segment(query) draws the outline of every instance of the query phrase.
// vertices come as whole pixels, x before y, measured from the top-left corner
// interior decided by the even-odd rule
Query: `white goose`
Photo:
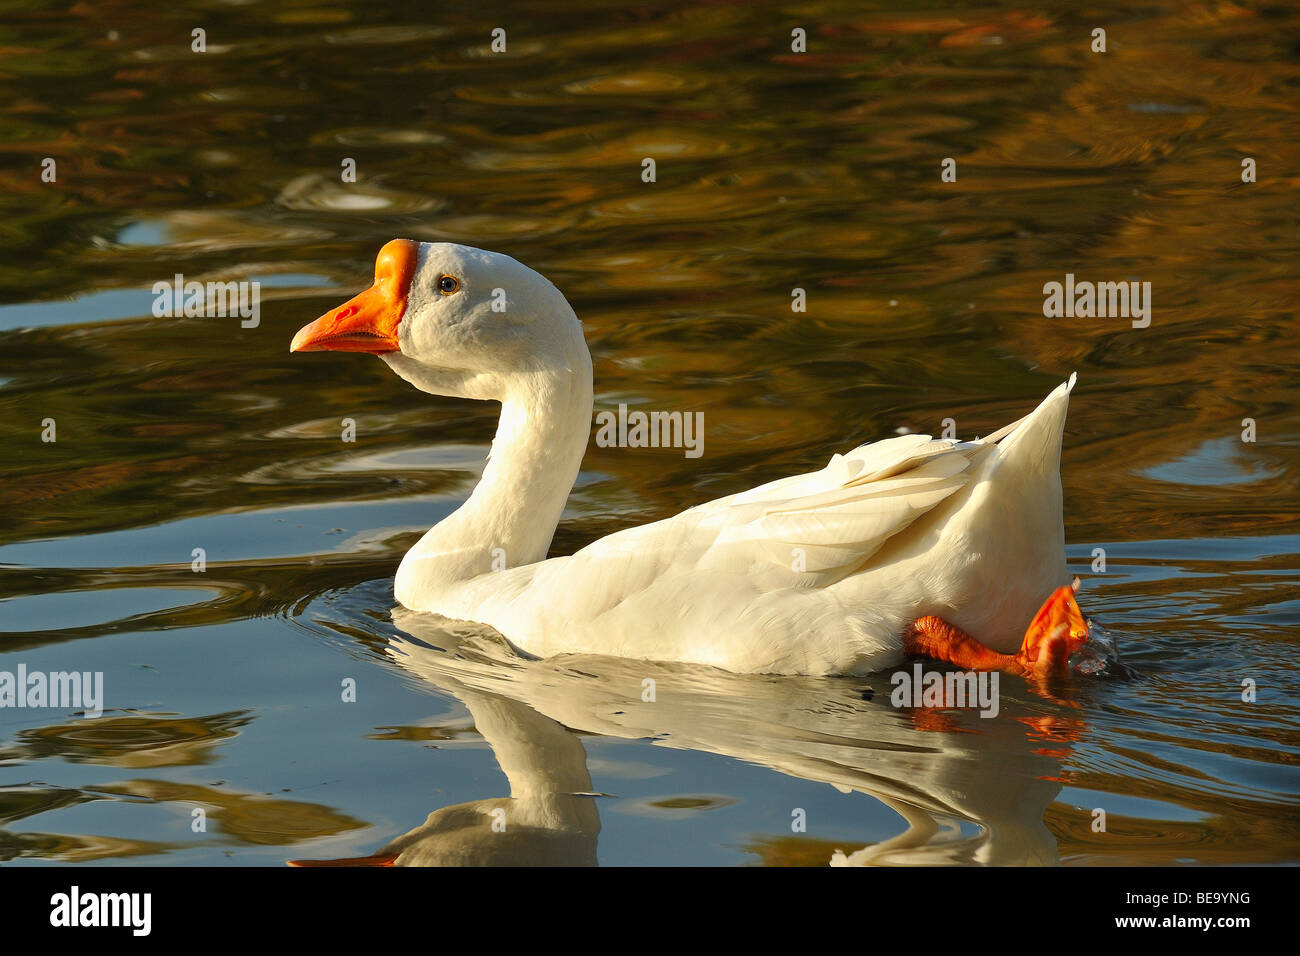
[[[395,577],[395,596],[405,607],[492,626],[521,651],[540,657],[574,652],[706,664],[737,672],[821,675],[863,673],[896,665],[908,654],[925,654],[969,667],[1000,667],[1041,677],[1060,672],[1088,635],[1066,578],[1059,452],[1073,375],[1028,416],[981,440],[962,442],[907,435],[860,446],[813,473],[781,479],[594,542],[569,557],[545,558],[584,454],[593,420],[592,365],[579,320],[565,298],[547,279],[508,256],[455,244],[392,240],[378,253],[373,286],[296,333],[290,351],[332,350],[376,353],[403,379],[431,394],[502,402],[500,421],[482,478],[465,504],[426,533],[404,557]]]

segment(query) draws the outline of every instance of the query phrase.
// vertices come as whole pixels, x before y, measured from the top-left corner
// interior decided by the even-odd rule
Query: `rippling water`
[[[213,5],[201,15],[119,2],[27,5],[0,18],[0,438],[0,669],[103,671],[107,713],[91,721],[67,710],[0,710],[0,860],[221,863],[315,860],[658,863],[1282,863],[1300,858],[1300,742],[1297,308],[1300,16],[1290,7],[1212,2],[1034,8],[969,5],[934,13],[851,4],[482,4],[419,22],[365,3]],[[891,708],[888,679],[780,679],[605,660],[522,661],[495,644],[392,609],[391,576],[403,550],[468,494],[494,428],[493,408],[420,395],[368,356],[288,356],[293,331],[368,282],[375,251],[393,236],[462,242],[510,253],[554,279],[583,319],[596,366],[597,404],[705,412],[705,453],[590,448],[554,551],[824,462],[832,452],[903,429],[983,434],[1023,413],[1070,371],[1079,371],[1063,458],[1068,553],[1088,611],[1114,633],[1131,676],[1078,681],[1055,700],[1006,677],[999,717]],[[1116,319],[1044,319],[1042,285],[1065,275],[1152,282],[1151,327]],[[151,286],[174,276],[262,282],[261,321],[153,317]],[[499,808],[517,823],[499,840],[481,825]],[[1096,25],[1109,32],[1105,55],[1087,49]],[[795,26],[808,30],[808,53],[789,51]],[[957,182],[939,182],[942,158],[957,159]],[[1257,160],[1258,182],[1241,182],[1241,158]],[[807,289],[808,312],[790,311],[793,287]],[[653,705],[640,700],[647,673],[661,688]],[[507,28],[507,52],[490,51],[494,26]],[[642,158],[656,158],[657,182],[641,182]],[[340,442],[341,419],[356,420],[356,443]],[[357,183],[340,181],[342,159],[356,160]],[[207,53],[191,52],[193,28],[206,29]],[[40,179],[45,156],[57,160],[57,182]]]

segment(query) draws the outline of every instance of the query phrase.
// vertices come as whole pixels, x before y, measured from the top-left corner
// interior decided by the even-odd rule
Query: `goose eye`
[[[443,275],[439,280],[438,285],[439,291],[445,295],[450,295],[456,292],[459,288],[459,282],[455,277],[448,275]]]

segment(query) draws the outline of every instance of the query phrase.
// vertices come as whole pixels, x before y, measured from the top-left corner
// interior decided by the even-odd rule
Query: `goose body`
[[[292,348],[373,352],[409,382],[430,393],[501,401],[501,420],[482,479],[465,505],[427,532],[402,560],[395,579],[395,596],[407,608],[492,626],[519,650],[540,657],[575,653],[706,664],[736,672],[820,675],[862,673],[897,665],[904,657],[903,631],[917,618],[935,614],[998,651],[1013,651],[1046,594],[1066,582],[1059,459],[1072,376],[1024,418],[980,440],[962,442],[909,434],[859,446],[815,472],[788,477],[602,538],[570,556],[545,559],[550,541],[579,468],[592,422],[592,369],[580,324],[563,296],[543,277],[507,256],[452,244],[394,240],[379,253],[375,286],[298,332]]]

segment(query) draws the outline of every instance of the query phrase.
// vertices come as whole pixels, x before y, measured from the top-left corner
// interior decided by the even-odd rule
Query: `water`
[[[1033,13],[993,6],[926,12],[849,4],[558,4],[517,9],[490,3],[424,20],[361,3],[236,5],[194,14],[142,5],[30,5],[3,15],[0,303],[0,669],[103,671],[107,713],[88,721],[68,710],[0,709],[0,859],[24,862],[264,864],[344,858],[673,864],[1297,862],[1300,421],[1296,369],[1297,12],[1227,3],[1104,4],[1082,19],[1063,4]],[[1079,371],[1062,460],[1069,556],[1085,610],[1110,629],[1133,676],[1080,680],[1052,699],[1007,676],[998,717],[891,708],[888,679],[780,679],[606,660],[531,662],[392,609],[391,576],[404,549],[468,494],[492,434],[494,408],[420,395],[365,355],[289,356],[292,332],[368,283],[375,251],[393,236],[465,242],[510,253],[554,279],[584,320],[596,367],[597,404],[705,412],[705,453],[590,448],[554,552],[798,470],[897,429],[983,434],[1023,413],[1070,371]],[[1042,286],[1070,272],[1081,280],[1152,282],[1153,320],[1043,318]],[[261,320],[152,317],[153,282],[260,280]],[[809,53],[788,52],[792,27],[808,29]],[[507,27],[507,53],[490,53],[490,29]],[[1087,50],[1097,24],[1108,29],[1108,53]],[[1241,183],[1242,156],[1257,160],[1258,183]],[[957,183],[939,182],[942,158],[957,159]],[[791,288],[807,290],[808,312],[791,312]],[[356,159],[358,182],[340,182],[342,159]],[[43,157],[57,159],[57,182],[40,181]],[[643,158],[657,159],[657,183],[641,182]],[[190,52],[194,27],[206,29],[207,53]],[[657,679],[657,701],[641,701],[643,677]],[[57,443],[40,441],[44,418],[56,419]],[[341,442],[342,418],[356,420],[356,443]]]

